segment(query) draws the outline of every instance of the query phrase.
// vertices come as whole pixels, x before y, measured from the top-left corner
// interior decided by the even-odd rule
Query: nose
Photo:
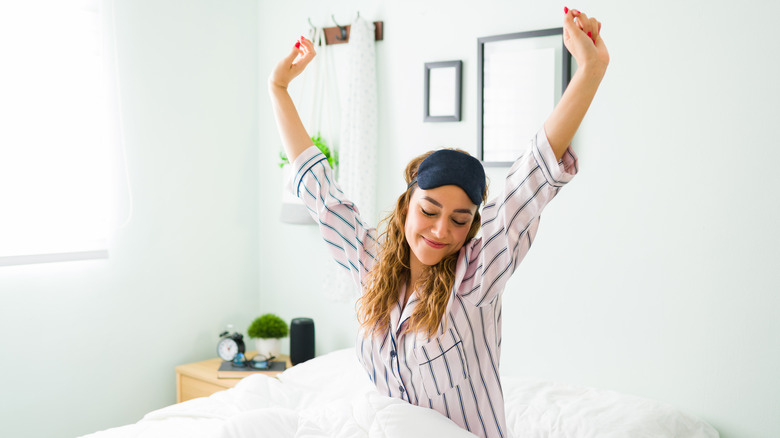
[[[442,217],[435,221],[431,229],[432,236],[438,239],[442,239],[447,236],[448,230],[448,223],[446,218]]]

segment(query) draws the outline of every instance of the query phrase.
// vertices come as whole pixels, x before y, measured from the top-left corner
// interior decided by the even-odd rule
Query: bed
[[[289,369],[274,379],[262,374],[251,375],[243,379],[233,388],[204,397],[173,405],[148,413],[137,423],[105,430],[84,436],[91,438],[203,437],[208,438],[279,437],[422,437],[474,437],[435,411],[381,395],[374,389],[354,356],[354,349],[345,349],[321,356]],[[662,438],[718,438],[718,432],[705,422],[657,401],[605,390],[545,381],[503,377],[507,423],[511,438],[616,438],[621,437]]]

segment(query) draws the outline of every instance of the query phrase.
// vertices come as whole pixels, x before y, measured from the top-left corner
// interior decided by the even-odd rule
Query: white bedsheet
[[[375,390],[356,360],[353,349],[345,349],[322,356],[287,370],[276,379],[260,374],[252,375],[242,380],[233,388],[205,397],[166,407],[149,413],[137,423],[90,434],[88,438],[145,438],[158,437],[185,438],[314,437],[401,437],[405,438],[474,437],[435,411],[381,395]],[[620,437],[661,438],[718,438],[717,432],[704,422],[655,401],[597,389],[539,381],[504,378],[503,385],[506,401],[507,422],[511,437],[520,438],[616,438]]]

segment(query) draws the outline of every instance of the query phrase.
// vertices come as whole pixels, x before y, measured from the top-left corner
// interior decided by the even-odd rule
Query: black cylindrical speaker
[[[315,333],[313,320],[309,318],[296,318],[291,321],[290,330],[290,359],[293,366],[304,362],[315,357]]]

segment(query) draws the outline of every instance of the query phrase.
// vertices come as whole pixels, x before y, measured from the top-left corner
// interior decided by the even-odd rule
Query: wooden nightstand
[[[241,379],[237,378],[217,378],[217,372],[223,360],[219,358],[214,358],[207,360],[178,366],[175,368],[177,379],[177,403],[192,399],[211,395],[215,392],[234,387]],[[288,355],[279,355],[278,360],[285,360],[289,369],[292,365]],[[272,376],[278,375],[280,371],[257,371]],[[252,357],[255,353],[249,352],[246,357]]]

